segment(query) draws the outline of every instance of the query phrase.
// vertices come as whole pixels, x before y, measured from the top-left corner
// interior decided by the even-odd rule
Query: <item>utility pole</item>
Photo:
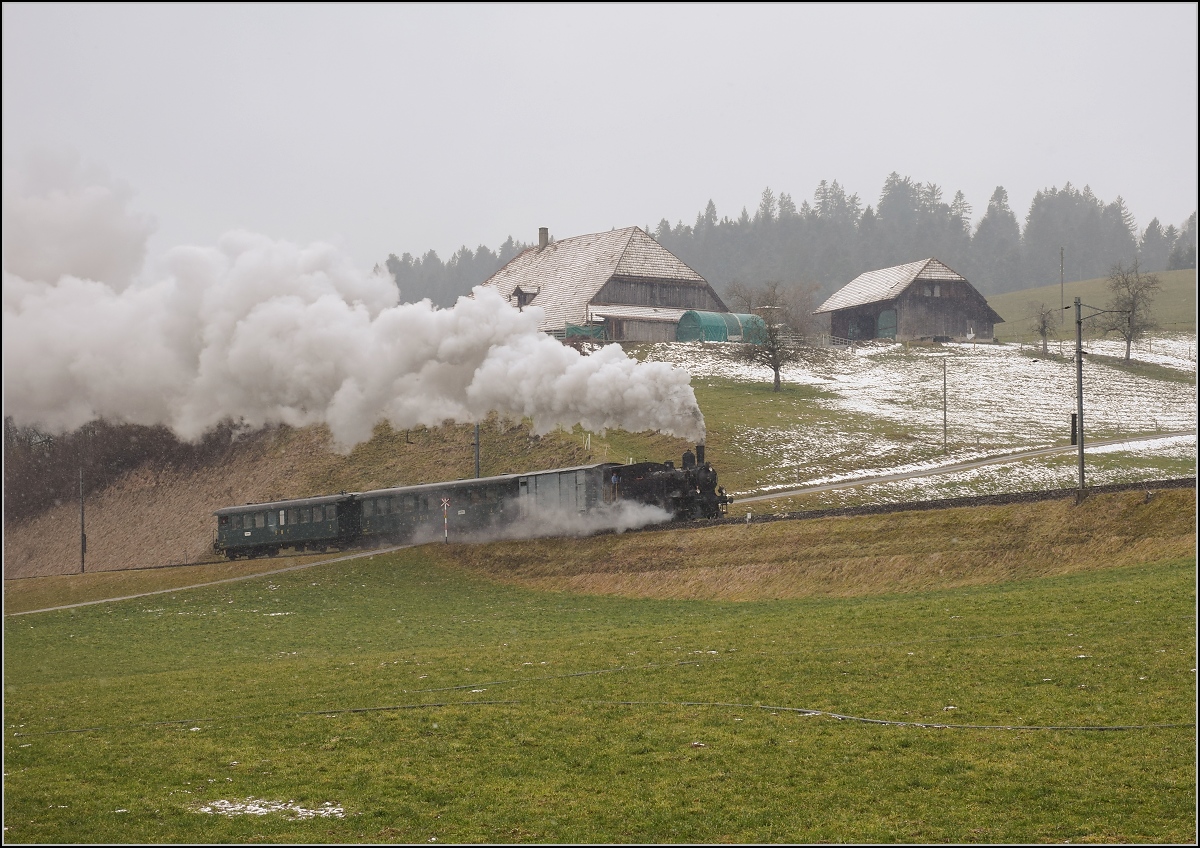
[[[1076,499],[1077,503],[1081,502],[1085,492],[1084,449],[1083,387],[1082,374],[1083,353],[1082,348],[1082,306],[1080,297],[1075,297],[1074,302],[1076,321],[1076,389],[1077,398],[1078,470],[1078,489]]]
[[[1063,310],[1060,314],[1060,327],[1065,321],[1065,291],[1064,256],[1065,248],[1060,247],[1060,306]]]
[[[947,399],[946,358],[943,358],[943,442],[944,440],[943,449],[944,454],[948,452],[947,422]]]
[[[1082,336],[1082,323],[1083,319],[1081,297],[1074,297],[1074,303],[1076,322],[1076,408],[1078,444],[1078,489],[1076,497],[1076,503],[1081,503],[1085,495],[1084,448],[1083,389],[1082,367],[1083,361]],[[1103,310],[1087,304],[1087,307],[1097,311],[1086,317],[1091,318],[1101,314],[1119,313],[1128,314],[1125,310]]]
[[[80,572],[85,573],[86,540],[85,525],[84,492],[84,482],[82,465],[80,465],[79,472],[79,496],[80,518]]]
[[[474,454],[475,476],[477,478],[481,477],[480,468],[480,425],[476,424],[474,428]]]

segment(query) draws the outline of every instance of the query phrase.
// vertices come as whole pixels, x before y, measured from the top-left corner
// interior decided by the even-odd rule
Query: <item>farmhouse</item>
[[[927,339],[939,341],[976,339],[991,341],[994,336],[994,325],[1005,320],[987,304],[985,298],[963,277],[935,257],[893,267],[863,273],[829,297],[813,314],[830,314],[830,334],[835,338],[858,340],[881,338],[909,341]]]
[[[547,228],[540,229],[538,246],[521,252],[482,285],[493,287],[519,309],[533,304],[544,310],[540,330],[560,337],[587,336],[615,341],[675,341],[680,318],[690,310],[726,313],[728,309],[705,279],[654,240],[642,229],[635,226],[617,230],[573,237],[550,243]]]

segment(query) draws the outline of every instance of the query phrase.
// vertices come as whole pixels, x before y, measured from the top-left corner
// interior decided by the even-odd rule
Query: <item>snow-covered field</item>
[[[1166,334],[1156,338],[1152,337],[1135,343],[1131,347],[1131,359],[1180,370],[1194,375],[1197,367],[1197,337],[1189,334]],[[1085,351],[1108,356],[1124,358],[1125,346],[1123,341],[1113,338],[1085,340],[1083,346]],[[1068,344],[1065,354],[1073,355],[1073,347]]]
[[[915,501],[968,496],[990,493],[1068,489],[1077,486],[1077,456],[1073,451],[1052,457],[1029,459],[942,474],[916,477],[806,495],[809,506],[832,507],[858,504]],[[1195,473],[1196,436],[1174,436],[1151,442],[1096,447],[1087,449],[1086,481],[1089,486],[1167,479]],[[941,463],[915,463],[896,472],[927,469]],[[840,478],[849,481],[868,475],[846,474]],[[768,507],[778,506],[771,501],[766,501]]]
[[[802,361],[783,370],[784,383],[818,385],[832,393],[811,402],[831,413],[814,422],[775,428],[740,427],[729,438],[736,450],[762,458],[763,476],[744,488],[758,492],[831,482],[976,459],[1014,451],[1069,444],[1071,415],[1076,410],[1074,361],[1070,358],[1042,357],[1026,345],[950,344],[933,347],[874,342],[852,348],[813,348]],[[1142,376],[1084,357],[1084,429],[1088,440],[1197,428],[1196,335],[1170,334],[1135,345],[1132,358],[1181,372],[1176,380]],[[1074,485],[1074,461],[1068,457],[991,466],[963,473],[956,481],[938,477],[884,484],[911,497],[953,496],[948,489],[967,486],[971,492],[1049,488]],[[1089,483],[1162,477],[1162,466],[1195,468],[1196,437],[1140,443],[1133,447],[1087,449],[1097,459],[1097,474],[1089,475]],[[749,382],[769,382],[771,370],[735,361],[733,344],[679,343],[649,346],[644,356],[686,368],[697,385],[709,376]],[[872,432],[871,426],[837,428],[838,414],[860,421],[883,420],[902,424],[920,437],[901,440]],[[1122,341],[1092,341],[1084,348],[1108,356],[1124,356]],[[949,450],[943,456],[943,402]],[[933,486],[938,494],[919,492]]]

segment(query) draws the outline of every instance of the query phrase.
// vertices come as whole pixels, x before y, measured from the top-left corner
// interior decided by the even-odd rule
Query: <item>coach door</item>
[[[534,510],[533,506],[536,495],[536,478],[524,477],[518,477],[518,484],[517,498],[518,514],[519,518],[526,518],[533,514]]]
[[[574,472],[575,481],[574,490],[574,503],[571,505],[573,510],[577,512],[586,512],[588,508],[588,476],[586,471],[582,470],[578,470]]]
[[[339,535],[344,538],[350,538],[357,537],[361,531],[361,508],[357,500],[351,499],[337,504],[336,512],[337,516]]]

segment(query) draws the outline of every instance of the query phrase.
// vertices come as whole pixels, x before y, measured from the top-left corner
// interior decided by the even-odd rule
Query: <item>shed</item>
[[[898,266],[867,272],[858,276],[827,299],[813,314],[830,314],[830,333],[833,337],[853,341],[879,338],[912,341],[926,339],[941,341],[977,339],[991,341],[994,337],[994,325],[1005,320],[988,305],[985,298],[963,277],[935,257]]]
[[[750,314],[720,313],[689,310],[680,317],[676,332],[676,340],[681,342],[694,341],[721,341],[763,343],[766,338],[766,325],[761,317]]]
[[[641,228],[635,226],[550,242],[545,228],[540,229],[538,246],[523,251],[482,284],[495,289],[518,309],[540,308],[542,313],[539,329],[563,337],[569,326],[602,329],[604,338],[615,341],[674,341],[681,316],[688,310],[727,311],[723,302],[705,279],[663,247]]]

